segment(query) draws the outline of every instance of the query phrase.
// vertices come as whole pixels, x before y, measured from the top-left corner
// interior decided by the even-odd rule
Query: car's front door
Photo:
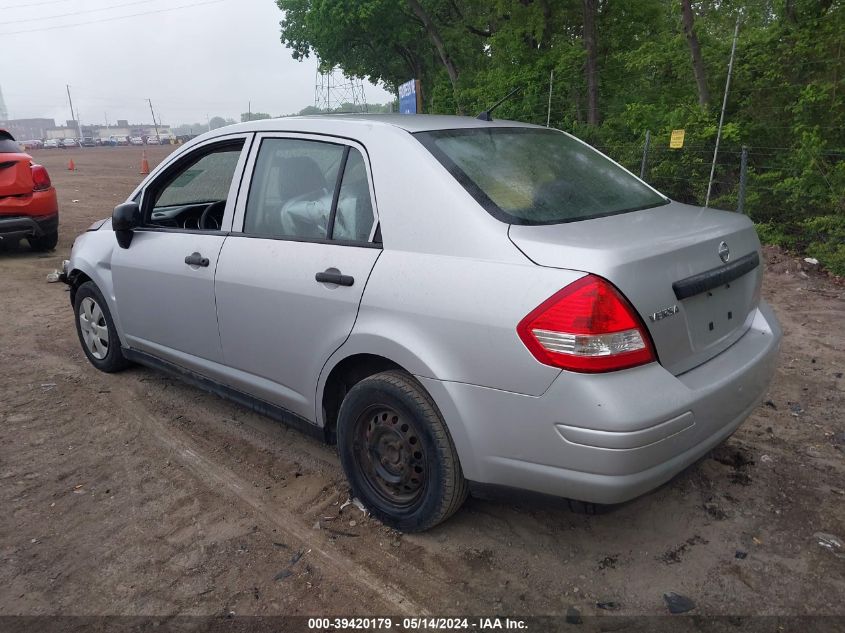
[[[364,287],[382,248],[373,240],[376,218],[366,149],[350,142],[303,135],[280,137],[262,134],[256,138],[245,172],[250,174],[248,196],[239,196],[232,232],[221,250],[215,284],[219,327],[226,366],[241,371],[232,373],[237,387],[290,410],[314,421],[316,382],[326,360],[344,342],[353,327]]]
[[[242,134],[211,141],[193,149],[162,170],[143,189],[141,196],[142,226],[136,229],[129,249],[116,248],[111,261],[115,295],[126,340],[129,346],[192,369],[203,371],[205,364],[222,362],[222,352],[217,324],[214,293],[214,274],[220,251],[232,222],[237,191],[251,136]]]

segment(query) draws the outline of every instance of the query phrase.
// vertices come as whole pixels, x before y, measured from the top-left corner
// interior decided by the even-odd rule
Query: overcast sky
[[[152,99],[157,119],[168,125],[206,121],[206,115],[238,119],[252,101],[252,110],[278,115],[292,113],[314,103],[316,60],[296,62],[279,40],[281,13],[272,0],[0,0],[0,85],[11,118],[49,117],[62,124],[70,115],[65,85],[70,84],[73,103],[85,125],[125,119],[138,123],[151,121],[147,98]],[[365,96],[369,103],[385,103],[392,97],[382,89],[365,82]]]

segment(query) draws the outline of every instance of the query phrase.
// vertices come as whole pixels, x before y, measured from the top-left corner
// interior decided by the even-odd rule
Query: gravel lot
[[[64,284],[47,284],[44,277],[68,256],[74,236],[121,202],[139,180],[141,147],[35,151],[58,187],[62,217],[56,253],[37,255],[23,247],[0,250],[0,504],[0,614],[128,615],[325,614],[565,614],[572,606],[585,615],[601,613],[596,602],[618,602],[618,615],[666,614],[663,592],[675,591],[696,601],[696,614],[845,615],[845,551],[821,547],[816,532],[845,536],[845,285],[791,256],[768,249],[765,292],[786,330],[779,369],[768,399],[727,443],[659,490],[604,515],[584,516],[555,507],[470,500],[452,520],[425,535],[400,535],[350,507],[340,508],[349,495],[334,449],[230,403],[142,367],[107,376],[91,368],[79,346]],[[153,166],[174,148],[153,146],[146,151]],[[72,157],[78,171],[65,169]]]

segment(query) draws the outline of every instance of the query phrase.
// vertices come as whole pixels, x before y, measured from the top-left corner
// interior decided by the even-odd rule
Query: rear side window
[[[485,209],[503,222],[526,225],[555,224],[612,215],[667,204],[667,200],[628,172],[593,149],[574,138],[558,131],[532,128],[472,128],[416,133],[416,137],[450,172]]]
[[[373,214],[367,173],[361,153],[357,149],[334,143],[295,139],[264,139],[260,147],[247,200],[243,232],[250,235],[277,238],[358,241],[367,241],[373,224]]]
[[[350,148],[338,197],[335,221],[331,237],[336,240],[367,241],[374,221],[374,216],[367,173],[363,157],[357,149]]]

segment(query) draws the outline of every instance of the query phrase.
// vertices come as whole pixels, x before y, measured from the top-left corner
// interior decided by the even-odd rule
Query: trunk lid
[[[33,193],[33,185],[31,169],[31,156],[24,153],[0,153],[0,197],[28,194]]]
[[[689,370],[718,354],[742,336],[748,328],[759,300],[762,264],[754,265],[755,258],[759,258],[759,241],[751,221],[743,215],[673,202],[664,206],[600,218],[553,225],[510,225],[509,238],[529,259],[541,266],[577,270],[596,274],[612,282],[632,303],[651,334],[661,364],[676,375]],[[731,253],[726,263],[720,258],[720,246],[723,241]]]

